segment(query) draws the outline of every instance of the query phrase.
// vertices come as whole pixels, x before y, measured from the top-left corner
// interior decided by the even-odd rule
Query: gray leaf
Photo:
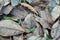
[[[30,15],[27,15],[23,23],[23,26],[24,24],[26,28],[36,27],[35,26],[35,20],[33,16],[33,14],[28,14]]]
[[[13,15],[14,15],[15,18],[20,19],[24,19],[27,15],[28,13],[23,7],[19,6],[18,8],[14,8],[11,13]]]
[[[21,33],[25,32],[25,30],[19,25],[13,21],[9,20],[3,20],[1,21],[0,22],[0,35],[5,36],[15,35]]]

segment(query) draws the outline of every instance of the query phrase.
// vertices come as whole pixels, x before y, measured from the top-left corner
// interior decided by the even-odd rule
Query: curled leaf
[[[36,14],[38,14],[38,13],[31,5],[24,3],[20,3],[21,6],[28,8],[28,9]]]

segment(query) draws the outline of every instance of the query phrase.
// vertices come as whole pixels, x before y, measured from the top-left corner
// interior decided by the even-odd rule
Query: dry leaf
[[[0,35],[4,36],[8,36],[15,35],[25,32],[25,30],[19,25],[13,21],[9,20],[3,20],[1,21],[0,22]]]
[[[22,6],[27,8],[31,11],[37,14],[38,14],[36,10],[30,5],[25,3],[20,3],[21,5]]]
[[[35,18],[34,20],[33,14],[28,14],[30,15],[27,15],[22,25],[24,28],[31,28],[35,27]]]

